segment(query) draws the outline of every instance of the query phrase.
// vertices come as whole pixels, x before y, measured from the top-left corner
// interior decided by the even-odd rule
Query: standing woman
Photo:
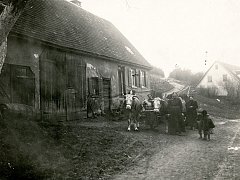
[[[187,119],[187,123],[189,127],[190,125],[190,129],[194,130],[196,128],[197,120],[197,110],[198,106],[197,101],[194,100],[193,97],[190,97],[189,101],[186,104]]]
[[[181,132],[186,132],[185,128],[185,124],[186,110],[186,104],[185,100],[181,97],[178,98],[181,100],[182,104],[182,116],[181,116],[179,125],[181,130]]]

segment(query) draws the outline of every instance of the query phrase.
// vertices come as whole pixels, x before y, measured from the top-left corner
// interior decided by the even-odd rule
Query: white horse
[[[126,111],[128,118],[128,129],[126,130],[130,131],[131,129],[131,125],[135,126],[134,127],[134,130],[137,131],[138,131],[139,125],[139,121],[140,113],[142,109],[142,106],[139,99],[138,98],[138,97],[131,94],[127,94],[126,96],[125,94],[125,99]]]
[[[161,98],[157,97],[153,99],[153,107],[155,112],[160,112],[161,104]]]

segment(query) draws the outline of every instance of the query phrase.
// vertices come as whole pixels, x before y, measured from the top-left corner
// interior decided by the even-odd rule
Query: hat
[[[205,110],[203,110],[202,113],[202,115],[207,115],[207,111]]]

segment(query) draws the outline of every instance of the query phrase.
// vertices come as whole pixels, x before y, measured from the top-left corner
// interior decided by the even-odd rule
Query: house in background
[[[230,95],[229,92],[233,95],[237,95],[240,83],[240,66],[237,66],[228,64],[221,62],[217,61],[213,63],[213,64],[204,75],[196,87],[200,89],[208,89],[214,91],[213,94],[219,96],[226,96]]]
[[[67,119],[72,119],[69,114],[78,112],[86,107],[86,98],[88,94],[94,95],[104,102],[105,109],[109,110],[118,104],[118,98],[133,88],[142,99],[150,92],[150,86],[148,74],[151,66],[128,40],[108,21],[96,16],[73,4],[64,0],[30,0],[21,16],[20,16],[8,37],[8,47],[6,60],[0,76],[0,88],[1,102],[5,102],[25,104],[32,106],[40,110],[43,116],[47,118],[53,116],[67,116]]]

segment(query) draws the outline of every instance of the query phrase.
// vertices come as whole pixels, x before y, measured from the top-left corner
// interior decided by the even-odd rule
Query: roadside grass
[[[133,163],[134,159],[138,158],[139,154],[149,147],[148,142],[144,142],[135,139],[131,136],[127,136],[122,132],[110,127],[86,127],[79,125],[62,124],[55,125],[47,123],[42,123],[27,119],[15,117],[1,120],[0,131],[0,142],[1,146],[0,153],[0,179],[85,179],[106,179],[117,172],[124,170]]]
[[[240,104],[232,104],[231,101],[228,100],[223,98],[210,98],[200,95],[195,95],[194,97],[197,101],[200,108],[207,110],[209,114],[214,116],[219,117],[230,119],[240,119]]]

